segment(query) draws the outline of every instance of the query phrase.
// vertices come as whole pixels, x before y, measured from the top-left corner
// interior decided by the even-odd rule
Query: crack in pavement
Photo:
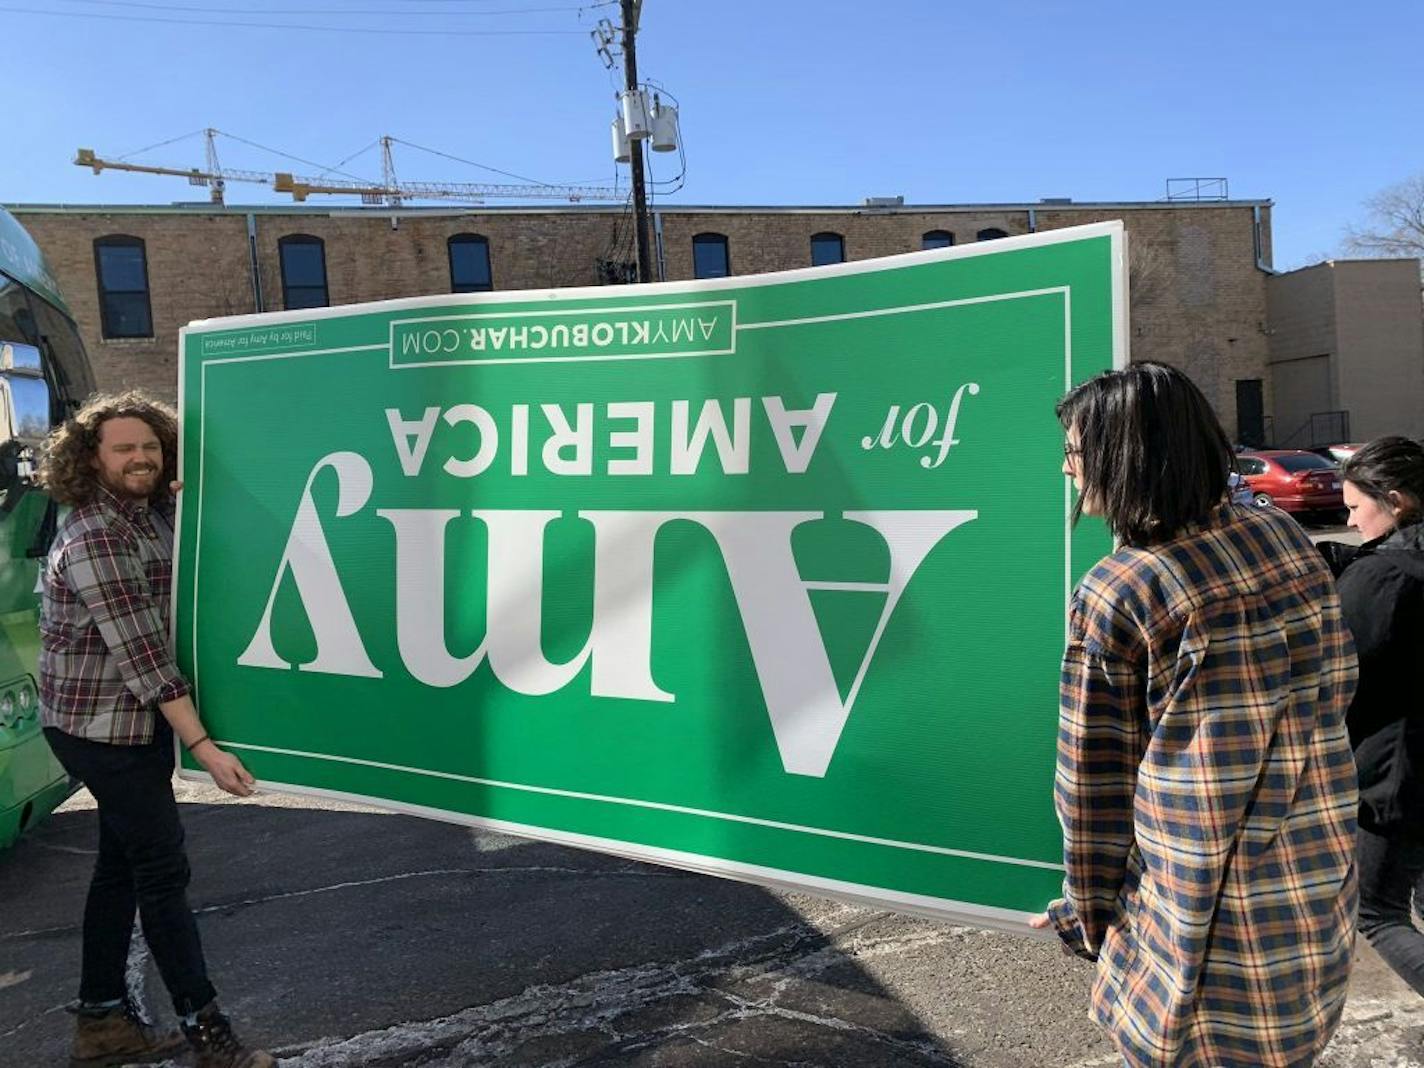
[[[60,853],[84,856],[97,856],[99,850],[57,844],[44,841],[37,838],[32,838],[26,843],[31,847]]]
[[[349,881],[301,890],[276,893],[229,903],[205,906],[194,910],[196,915],[218,912],[226,913],[272,902],[421,878],[466,875],[484,876],[565,874],[579,876],[627,876],[655,878],[667,877],[668,873],[639,871],[634,869],[588,869],[552,866],[500,866],[487,868],[463,868],[433,869],[402,873],[365,880]]]
[[[773,981],[774,996],[778,996],[792,982],[819,974],[840,963],[868,961],[910,950],[936,947],[978,933],[974,928],[949,926],[917,930],[897,935],[860,937],[861,933],[872,923],[893,914],[881,913],[863,923],[851,925],[847,933],[857,936],[842,941],[843,932],[827,932],[832,942],[778,970],[781,974],[768,971],[761,975],[748,977],[749,983]]]
[[[919,1040],[898,1038],[873,1028],[834,1016],[828,1016],[784,1007],[775,1003],[774,998],[781,996],[784,988],[776,991],[767,999],[749,1000],[729,992],[715,990],[710,992],[734,1005],[736,1009],[723,1017],[738,1022],[752,1019],[770,1017],[811,1025],[864,1038],[895,1053],[913,1053],[933,1063],[951,1068],[959,1068],[960,1062],[940,1049],[932,1039]],[[706,1030],[720,1019],[693,1026],[687,1030]],[[638,1049],[656,1042],[648,1041],[627,1048]]]
[[[67,1002],[52,1007],[4,1032],[0,1032],[0,1039],[10,1037],[42,1021],[55,1013],[64,1011],[69,1003]]]
[[[689,873],[653,871],[627,867],[596,869],[550,866],[497,866],[486,868],[462,868],[432,869],[401,873],[364,880],[347,881],[318,887],[281,892],[223,903],[202,906],[193,910],[195,915],[230,912],[272,902],[398,882],[411,879],[459,875],[494,876],[505,875],[557,874],[646,878],[687,878]],[[71,923],[51,927],[0,933],[0,942],[82,931],[82,923]]]

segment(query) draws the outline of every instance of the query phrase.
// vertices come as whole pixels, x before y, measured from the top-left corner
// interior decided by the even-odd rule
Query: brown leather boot
[[[240,1042],[233,1032],[229,1020],[218,1008],[215,1000],[199,1011],[194,1025],[183,1024],[183,1030],[189,1043],[196,1053],[196,1068],[274,1068],[278,1063],[272,1055],[264,1051],[249,1049]]]
[[[163,1061],[184,1049],[184,1036],[176,1031],[165,1032],[143,1020],[131,1004],[126,1002],[109,1010],[96,1012],[74,1006],[77,1022],[69,1064],[71,1068],[108,1068],[112,1066]]]

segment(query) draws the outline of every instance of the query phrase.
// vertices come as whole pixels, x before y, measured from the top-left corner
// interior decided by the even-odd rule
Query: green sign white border
[[[597,312],[668,310],[717,303],[711,300],[682,305],[637,303],[642,294],[691,294],[713,296],[721,290],[795,283],[1105,237],[1111,242],[1112,366],[1120,369],[1128,363],[1128,307],[1127,236],[1121,221],[1108,221],[979,243],[775,273],[619,287],[616,293],[631,298],[628,304],[614,303],[608,287],[449,294],[194,321],[180,330],[178,410],[187,411],[187,336],[295,324],[314,326],[323,319],[404,310],[443,309],[446,315],[391,320],[388,343],[290,352],[266,352],[203,361],[199,384],[199,413],[202,420],[210,366],[387,350],[390,371],[463,364],[735,357],[735,337],[741,330],[774,328],[1061,294],[1064,302],[1064,392],[1073,386],[1071,285],[761,323],[732,323],[732,350],[575,356],[397,363],[393,343],[398,323],[474,318],[480,314],[449,315],[450,303],[538,304],[556,300],[595,300],[599,303],[581,310]],[[736,879],[789,892],[808,892],[867,906],[1024,935],[1034,913],[899,891],[670,849],[455,812],[410,803],[302,785],[261,780],[260,790],[354,803],[715,876]],[[481,785],[611,804],[621,804],[996,863],[1061,870],[1061,864],[881,838],[672,804],[502,781],[360,759],[216,739],[224,748],[355,765]],[[199,694],[197,636],[205,427],[200,427],[193,571],[193,686]],[[1073,586],[1072,551],[1072,485],[1064,478],[1064,633]],[[205,772],[184,768],[179,749],[178,774],[185,781],[213,782]],[[181,545],[186,504],[180,494],[174,544]],[[186,482],[187,458],[180,447],[177,478]],[[175,599],[181,586],[176,553],[172,586]],[[177,611],[171,614],[171,642],[177,643]]]

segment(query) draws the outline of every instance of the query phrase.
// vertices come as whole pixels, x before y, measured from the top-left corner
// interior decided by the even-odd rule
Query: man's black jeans
[[[125,974],[135,908],[141,919],[143,932],[179,1016],[195,1013],[216,996],[208,979],[197,926],[185,895],[191,873],[184,848],[184,834],[171,784],[174,762],[172,733],[163,722],[153,743],[140,746],[107,744],[78,738],[53,728],[44,729],[49,745],[68,773],[83,782],[97,801],[100,828],[98,856],[85,907],[80,998],[87,1002],[102,1002],[126,997]]]
[[[1386,963],[1419,994],[1424,995],[1424,932],[1414,925],[1412,904],[1424,904],[1424,835],[1413,829],[1385,836],[1372,833],[1361,826],[1357,842],[1357,857],[1360,883],[1359,928]]]

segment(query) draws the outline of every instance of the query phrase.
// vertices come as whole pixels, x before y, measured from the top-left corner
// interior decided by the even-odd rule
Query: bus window
[[[25,291],[19,284],[0,272],[0,341],[20,342],[38,346],[36,326]]]
[[[32,297],[31,302],[37,320],[39,341],[52,391],[52,419],[57,423],[69,417],[79,408],[94,390],[94,383],[78,332],[72,321],[38,297]]]

